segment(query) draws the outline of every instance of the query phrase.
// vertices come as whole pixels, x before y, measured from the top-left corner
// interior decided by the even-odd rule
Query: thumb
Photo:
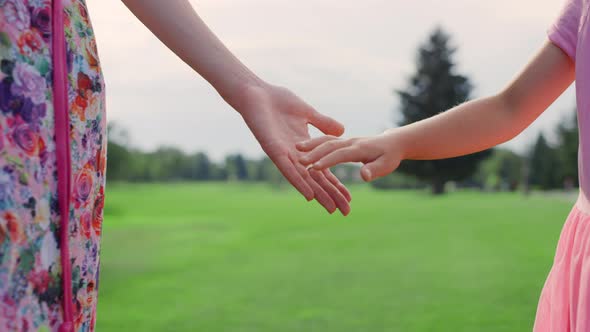
[[[318,129],[327,135],[340,136],[344,133],[344,127],[341,123],[337,121],[332,118],[322,114],[314,110],[311,117],[309,122]]]
[[[364,165],[361,169],[361,175],[364,181],[368,182],[380,177],[386,176],[392,172],[397,168],[397,165],[393,165],[390,161],[389,163],[383,158],[379,158],[375,160]]]

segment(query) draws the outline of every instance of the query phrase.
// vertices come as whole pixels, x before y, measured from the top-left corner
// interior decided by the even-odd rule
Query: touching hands
[[[195,12],[189,1],[123,0],[126,6],[166,45],[201,76],[206,79],[229,104],[240,113],[264,150],[290,183],[309,200],[314,198],[332,214],[337,208],[346,216],[350,211],[350,194],[343,184],[328,170],[307,170],[299,161],[301,154],[295,147],[296,143],[310,138],[308,131],[308,123],[313,125],[328,135],[340,136],[344,130],[343,126],[336,121],[319,113],[288,90],[267,84],[260,79],[234,56],[212,32]]]
[[[299,161],[303,155],[295,147],[296,143],[310,138],[308,131],[309,123],[328,135],[339,136],[344,132],[343,126],[338,122],[318,112],[287,89],[270,85],[264,83],[259,86],[249,87],[240,93],[239,97],[231,102],[232,106],[240,113],[265,152],[289,182],[308,200],[315,198],[330,214],[339,209],[343,215],[347,215],[350,211],[349,203],[351,199],[350,193],[342,183],[327,169],[317,170],[313,169],[307,170]]]
[[[302,152],[309,152],[300,159],[301,163],[305,165],[311,165],[311,169],[322,171],[341,163],[352,162],[361,162],[365,165],[361,168],[361,176],[366,181],[371,181],[375,179],[386,175],[394,171],[399,165],[402,159],[402,152],[397,143],[394,130],[375,136],[344,139],[329,135],[311,139],[301,142],[296,145],[297,149]]]

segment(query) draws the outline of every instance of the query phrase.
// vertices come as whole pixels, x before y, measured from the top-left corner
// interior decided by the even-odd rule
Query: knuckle
[[[349,155],[356,155],[363,152],[363,148],[362,148],[358,146],[352,146],[346,149],[346,154]]]
[[[355,146],[355,148],[361,151],[369,149],[373,148],[371,147],[373,146],[366,141],[358,139],[353,145]]]
[[[304,170],[300,172],[300,174],[304,181],[307,181],[309,177],[309,172],[305,170]]]
[[[337,141],[335,140],[330,140],[324,143],[324,147],[329,150],[332,150],[337,147],[336,146]]]
[[[348,138],[347,140],[346,138],[346,143],[350,145],[352,145],[356,144],[359,140],[358,138]]]
[[[315,180],[317,180],[319,177],[320,173],[321,172],[315,169],[309,169],[309,173],[311,177]]]

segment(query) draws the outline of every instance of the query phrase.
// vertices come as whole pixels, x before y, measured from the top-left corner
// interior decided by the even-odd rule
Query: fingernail
[[[371,177],[372,175],[369,169],[363,169],[364,176],[366,181],[368,181],[373,177]]]
[[[319,162],[315,162],[317,163],[314,163],[312,167],[315,169],[321,169],[321,164]]]
[[[307,141],[303,141],[296,144],[296,146],[300,149],[306,149],[308,145],[308,142]]]
[[[300,158],[300,162],[305,164],[309,162],[309,157],[305,156]]]

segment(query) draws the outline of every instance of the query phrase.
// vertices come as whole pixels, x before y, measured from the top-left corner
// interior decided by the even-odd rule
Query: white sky
[[[413,72],[416,49],[437,24],[449,31],[458,47],[459,71],[468,75],[476,86],[475,97],[495,93],[516,74],[546,39],[546,31],[560,10],[564,0],[503,0],[489,1],[467,0],[368,0],[362,1],[328,0],[201,0],[191,1],[201,16],[232,51],[265,80],[288,87],[322,112],[331,115],[345,124],[347,136],[365,135],[377,133],[393,124],[397,100],[391,91],[405,87],[407,77]],[[177,146],[188,152],[205,151],[217,160],[228,153],[241,152],[253,157],[261,156],[262,152],[238,115],[224,103],[210,86],[170,52],[117,0],[87,0],[97,37],[99,50],[107,86],[107,117],[129,130],[134,145],[148,150],[164,144]],[[526,131],[506,145],[520,151],[530,144],[540,129],[550,134],[562,115],[571,113],[575,104],[572,87]]]

